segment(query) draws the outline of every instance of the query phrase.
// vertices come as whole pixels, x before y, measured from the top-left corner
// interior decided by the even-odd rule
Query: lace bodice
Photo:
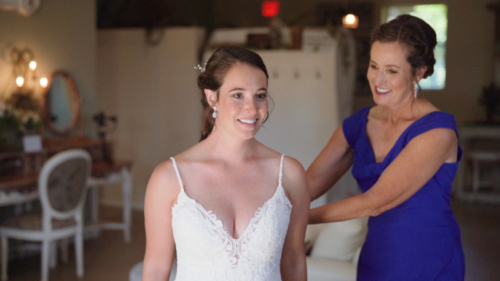
[[[289,223],[292,206],[285,193],[281,183],[283,164],[283,155],[280,166],[279,183],[275,192],[255,213],[246,229],[239,238],[235,239],[223,228],[223,224],[212,211],[208,211],[201,205],[187,195],[174,158],[171,158],[181,187],[177,202],[172,208],[172,225],[177,254],[177,272],[176,281],[276,281],[281,281],[280,266],[282,250]]]

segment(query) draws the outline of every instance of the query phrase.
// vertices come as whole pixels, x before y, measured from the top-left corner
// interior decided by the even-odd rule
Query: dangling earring
[[[414,99],[417,99],[418,88],[418,84],[416,83],[415,82],[414,89]]]
[[[218,107],[214,106],[212,116],[214,119],[217,117],[217,111],[216,113],[217,108]]]

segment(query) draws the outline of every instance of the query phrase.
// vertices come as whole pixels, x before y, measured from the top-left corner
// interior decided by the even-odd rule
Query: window
[[[397,6],[392,6],[382,9],[382,16],[381,14],[382,23],[392,20],[401,14],[410,14],[422,19],[432,26],[436,33],[437,39],[437,44],[434,51],[436,62],[434,68],[434,72],[431,76],[421,80],[419,84],[422,89],[433,89],[435,90],[444,89],[446,78],[446,65],[445,61],[446,53],[447,27],[448,20],[447,17],[447,6],[443,4],[433,4],[431,5]]]

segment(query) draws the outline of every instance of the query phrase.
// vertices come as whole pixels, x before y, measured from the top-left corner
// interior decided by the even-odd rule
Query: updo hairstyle
[[[261,57],[253,51],[235,46],[225,46],[216,50],[209,59],[206,64],[205,69],[198,77],[197,83],[198,87],[201,91],[201,101],[203,108],[203,122],[200,141],[208,137],[212,131],[216,120],[212,117],[213,109],[210,107],[203,89],[208,89],[217,92],[217,101],[219,98],[219,90],[223,83],[226,75],[234,64],[239,63],[247,64],[258,68],[263,71],[267,78],[269,78],[267,69]]]
[[[412,73],[414,77],[416,69],[422,67],[428,67],[423,77],[423,79],[433,74],[434,70],[434,65],[436,61],[434,55],[434,49],[437,43],[436,34],[432,27],[420,18],[407,14],[403,14],[388,22],[379,26],[372,35],[371,40],[371,46],[377,41],[386,43],[393,42],[398,42],[407,47],[407,60],[410,64],[412,68]]]

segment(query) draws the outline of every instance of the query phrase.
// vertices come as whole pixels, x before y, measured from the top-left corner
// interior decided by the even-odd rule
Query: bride
[[[284,156],[260,143],[254,137],[268,116],[268,73],[260,56],[253,52],[239,47],[221,47],[211,56],[198,78],[198,85],[202,92],[202,102],[204,109],[204,120],[201,141],[187,150],[158,165],[151,176],[146,192],[145,205],[146,246],[142,281],[168,280],[175,254],[177,254],[177,281],[242,280],[268,281],[291,280],[306,280],[304,237],[308,219],[309,199],[305,171],[297,160]]]

